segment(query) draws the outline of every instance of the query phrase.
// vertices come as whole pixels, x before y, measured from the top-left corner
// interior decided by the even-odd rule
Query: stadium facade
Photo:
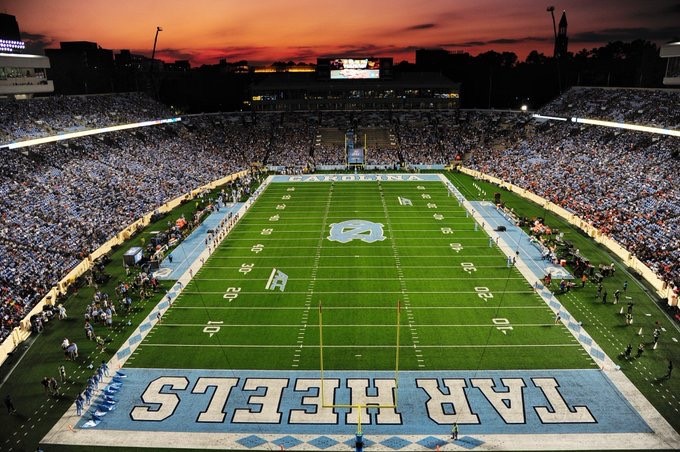
[[[0,98],[26,98],[38,94],[50,93],[54,91],[54,83],[46,78],[46,70],[50,68],[50,60],[45,56],[25,54],[25,44],[21,39],[20,31],[15,16],[0,13]]]
[[[437,72],[402,72],[393,69],[392,58],[351,57],[341,58],[318,58],[315,72],[286,72],[270,74],[262,80],[252,84],[249,103],[251,108],[256,111],[375,110],[454,109],[459,107],[460,93],[460,84],[453,81]]]

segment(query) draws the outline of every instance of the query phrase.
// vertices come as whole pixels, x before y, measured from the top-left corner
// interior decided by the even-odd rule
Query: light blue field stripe
[[[235,203],[227,207],[223,207],[218,212],[213,212],[187,237],[170,253],[173,257],[173,262],[171,263],[166,255],[161,264],[161,269],[170,269],[170,272],[160,272],[157,276],[158,279],[165,280],[177,280],[180,276],[186,272],[191,265],[204,250],[206,246],[204,241],[208,230],[216,228],[224,218],[228,217],[229,213],[235,215],[243,205],[243,203]]]
[[[469,209],[478,222],[484,222],[484,228],[490,237],[497,237],[499,247],[509,256],[514,255],[515,251],[519,250],[517,267],[524,276],[535,281],[542,281],[549,268],[553,268],[553,276],[556,277],[555,267],[552,267],[543,260],[540,251],[532,245],[527,234],[499,213],[494,205],[488,202],[473,202],[461,201]],[[582,328],[581,323],[577,320],[564,308],[551,291],[540,283],[536,283],[535,289],[538,294],[556,315],[560,315],[560,320],[599,366],[603,369],[616,369],[617,365],[607,356],[587,332]],[[574,279],[567,271],[559,266],[560,278],[568,279]],[[498,225],[506,226],[506,232],[495,232]]]

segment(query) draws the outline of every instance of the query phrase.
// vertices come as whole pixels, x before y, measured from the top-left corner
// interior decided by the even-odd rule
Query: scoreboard
[[[360,59],[354,58],[339,58],[330,60],[330,79],[378,79],[380,74],[380,60],[373,58],[364,58]]]
[[[368,80],[389,79],[392,75],[392,58],[356,57],[338,57],[336,58],[319,58],[317,61],[317,75],[319,79],[342,80]]]

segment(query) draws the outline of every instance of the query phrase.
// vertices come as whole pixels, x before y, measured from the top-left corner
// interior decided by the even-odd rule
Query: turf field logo
[[[154,276],[157,277],[165,277],[169,276],[172,272],[172,269],[167,267],[162,267],[164,268],[161,268],[155,272],[154,271]]]
[[[279,290],[283,292],[287,283],[288,275],[275,268],[273,268],[269,278],[266,284],[265,289],[273,291],[278,288]]]
[[[562,267],[548,266],[545,270],[546,273],[551,273],[552,277],[555,278],[569,278],[572,276]]]
[[[353,240],[360,240],[367,243],[372,243],[378,241],[382,241],[386,238],[383,233],[383,224],[364,220],[353,219],[338,223],[334,223],[330,225],[330,234],[327,238],[331,241],[336,241],[342,243],[347,243]]]

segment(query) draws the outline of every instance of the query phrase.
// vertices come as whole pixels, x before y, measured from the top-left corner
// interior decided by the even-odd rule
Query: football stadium
[[[536,111],[460,108],[459,85],[435,75],[400,75],[390,58],[335,57],[319,59],[317,72],[273,77],[254,84],[250,111],[184,114],[143,92],[5,99],[0,102],[1,201],[0,268],[1,357],[0,394],[4,401],[0,445],[2,451],[261,450],[355,451],[524,450],[677,450],[680,446],[680,384],[674,366],[680,364],[680,182],[680,90],[573,86]],[[389,99],[387,92],[421,93]]]

